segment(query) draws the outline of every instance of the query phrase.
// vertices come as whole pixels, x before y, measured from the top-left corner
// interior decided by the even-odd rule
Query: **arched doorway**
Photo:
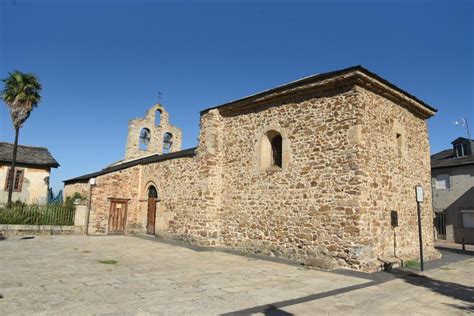
[[[156,208],[156,204],[158,196],[158,194],[156,189],[152,184],[148,189],[148,202],[147,223],[147,234],[155,235],[155,228]]]

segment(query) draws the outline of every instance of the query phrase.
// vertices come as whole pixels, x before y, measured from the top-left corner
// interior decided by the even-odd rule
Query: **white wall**
[[[13,192],[13,201],[19,200],[26,203],[31,204],[31,203],[46,204],[47,201],[48,185],[47,179],[50,175],[50,169],[48,168],[43,169],[26,167],[19,166],[19,168],[24,170],[24,178],[21,192]],[[3,204],[7,202],[8,195],[8,191],[5,191],[5,183],[9,166],[1,165],[0,168],[0,204]]]

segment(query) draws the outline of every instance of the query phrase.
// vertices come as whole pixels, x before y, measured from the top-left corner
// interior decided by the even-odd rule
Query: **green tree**
[[[3,79],[4,84],[4,88],[1,94],[2,99],[8,107],[11,115],[13,125],[15,129],[15,137],[11,169],[8,180],[9,186],[8,199],[7,206],[10,207],[12,202],[13,185],[18,143],[19,130],[30,115],[33,109],[37,106],[41,99],[40,93],[42,89],[37,77],[30,73],[23,73],[17,70],[10,73],[7,78]]]

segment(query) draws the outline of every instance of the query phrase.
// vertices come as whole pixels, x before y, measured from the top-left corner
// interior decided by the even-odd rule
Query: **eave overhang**
[[[262,92],[201,111],[201,116],[213,109],[218,109],[223,114],[227,112],[238,112],[276,99],[288,97],[297,94],[302,95],[317,92],[355,86],[356,85],[380,95],[408,109],[423,118],[426,119],[434,115],[438,110],[419,99],[377,75],[360,66],[356,66],[332,72],[317,75],[305,78]]]

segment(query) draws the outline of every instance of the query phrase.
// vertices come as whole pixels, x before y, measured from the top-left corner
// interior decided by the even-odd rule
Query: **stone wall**
[[[146,227],[145,225],[146,219],[140,211],[138,202],[140,178],[140,172],[141,166],[134,166],[134,167],[103,175],[96,178],[96,185],[92,187],[92,197],[88,231],[92,234],[104,234],[108,233],[108,225],[110,205],[110,198],[128,199],[126,230],[127,233],[144,232]]]
[[[4,224],[0,224],[0,236],[4,236],[31,235],[62,235],[83,234],[81,227],[73,226],[47,225],[18,225]]]
[[[186,240],[198,243],[201,242],[205,244],[207,240],[204,240],[208,230],[206,226],[204,201],[202,192],[205,190],[199,178],[197,170],[196,158],[179,158],[179,159],[163,161],[162,163],[143,165],[143,176],[141,181],[140,208],[146,222],[147,206],[148,197],[147,194],[149,186],[154,185],[158,192],[158,200],[156,210],[156,224],[155,226],[156,234],[167,237]]]
[[[66,198],[74,195],[75,192],[79,193],[84,197],[88,199],[89,197],[89,185],[88,181],[84,182],[80,182],[68,184],[64,186],[64,198]]]
[[[150,155],[163,153],[163,137],[166,132],[173,134],[172,140],[173,142],[169,152],[175,152],[181,150],[182,134],[182,130],[170,124],[168,112],[159,103],[147,110],[145,117],[141,118],[131,119],[128,125],[128,136],[125,155],[125,158],[122,162]],[[150,138],[148,146],[146,150],[140,149],[140,133],[143,128],[146,128],[150,130]],[[160,118],[159,123],[154,119],[159,111]]]
[[[360,218],[360,233],[363,238],[363,244],[372,247],[373,257],[382,258],[417,258],[419,252],[417,208],[415,190],[415,185],[422,185],[424,189],[425,200],[422,204],[422,222],[424,249],[427,256],[435,256],[433,240],[433,219],[430,174],[430,149],[428,139],[427,122],[407,109],[377,94],[358,87],[357,92],[362,115],[358,123],[358,127],[361,131],[361,136],[359,150],[357,154],[359,160],[358,171],[362,185],[360,197],[360,207],[358,211]],[[399,226],[394,230],[391,226],[390,213],[393,209],[398,212]]]
[[[349,252],[361,245],[358,233],[357,201],[361,184],[355,167],[357,163],[356,148],[349,133],[358,118],[357,95],[353,89],[342,89],[323,93],[290,98],[263,104],[244,113],[224,113],[224,126],[223,181],[224,185],[221,240],[225,246],[287,258],[323,266],[348,265],[346,261]],[[258,167],[258,140],[269,125],[286,136],[290,142],[287,168],[284,161],[282,169],[262,171]]]

